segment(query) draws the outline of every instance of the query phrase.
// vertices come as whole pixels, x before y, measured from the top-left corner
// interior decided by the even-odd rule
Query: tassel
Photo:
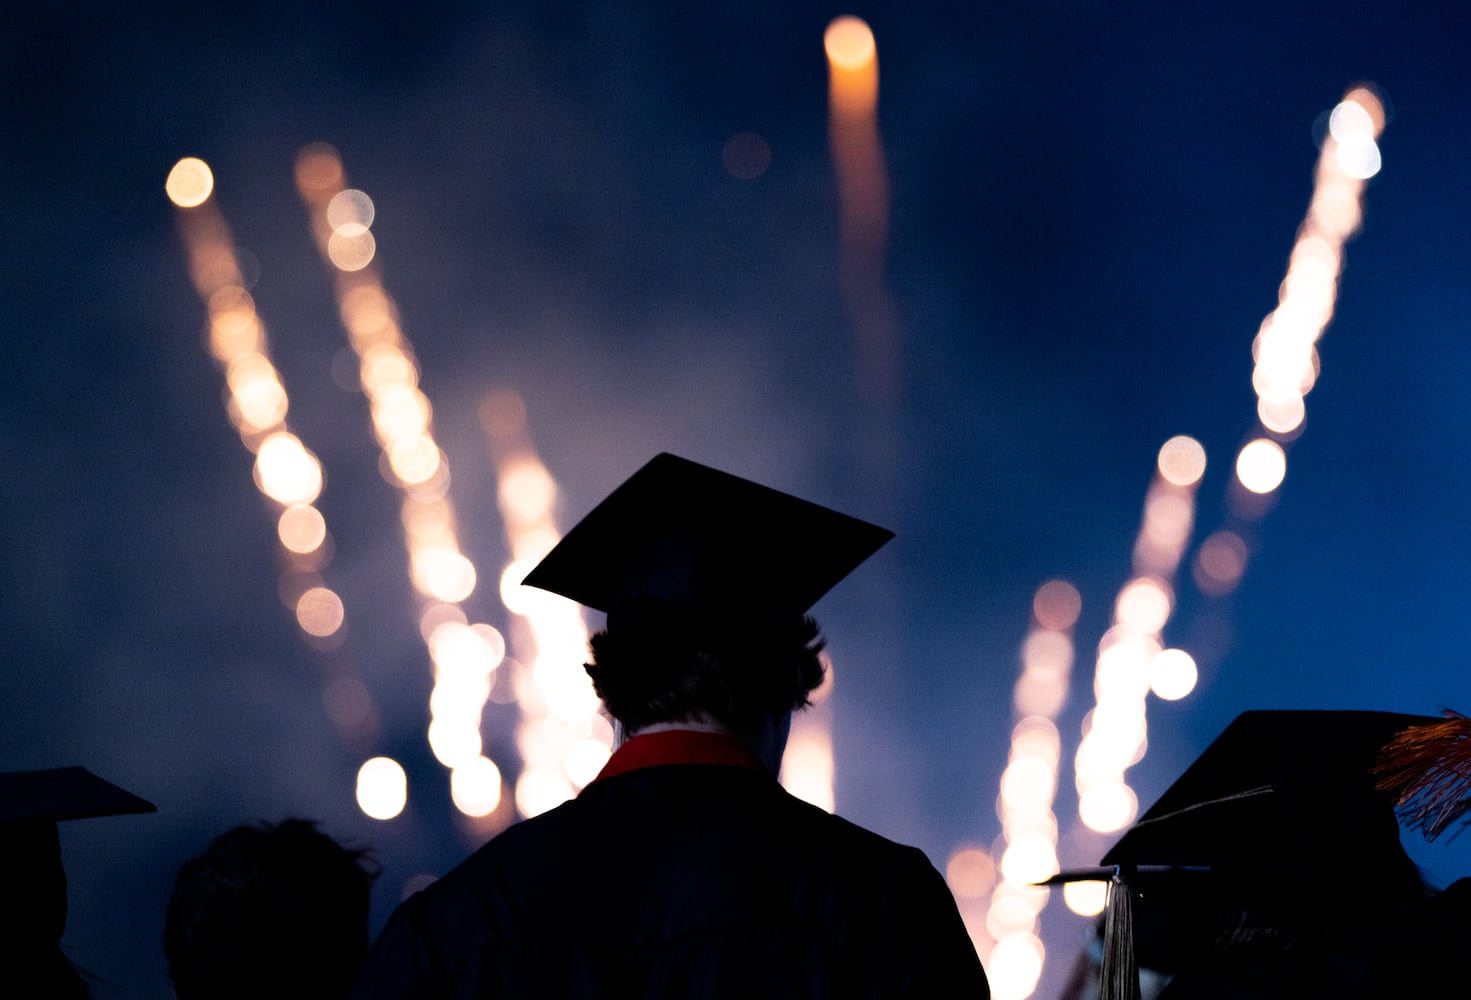
[[[1126,878],[1122,867],[1116,867],[1109,885],[1106,903],[1104,929],[1104,952],[1102,961],[1099,1000],[1141,1000],[1140,982],[1134,945],[1133,892]]]
[[[1451,824],[1471,810],[1471,718],[1446,708],[1444,721],[1411,727],[1399,733],[1381,749],[1374,770],[1377,788],[1395,796],[1397,813],[1408,828],[1420,830],[1427,841],[1433,841]]]

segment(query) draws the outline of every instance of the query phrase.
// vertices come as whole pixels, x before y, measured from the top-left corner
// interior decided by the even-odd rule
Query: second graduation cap
[[[894,535],[887,529],[675,455],[661,453],[636,472],[572,528],[523,581],[614,616],[648,606],[704,615],[754,615],[776,617],[800,615]]]

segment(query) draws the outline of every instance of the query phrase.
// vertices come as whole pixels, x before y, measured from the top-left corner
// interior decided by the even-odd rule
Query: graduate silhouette
[[[626,738],[598,777],[571,802],[508,829],[443,878],[401,905],[377,941],[359,985],[358,997],[986,997],[989,986],[943,878],[919,850],[893,843],[787,794],[776,779],[790,720],[822,679],[821,640],[808,608],[891,537],[887,530],[694,462],[663,453],[648,463],[584,518],[525,580],[608,614],[605,629],[594,636],[588,675]]]

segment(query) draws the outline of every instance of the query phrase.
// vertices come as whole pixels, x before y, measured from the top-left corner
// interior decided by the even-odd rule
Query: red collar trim
[[[590,785],[607,778],[648,767],[676,764],[716,765],[742,767],[765,772],[765,768],[753,752],[738,740],[729,735],[699,730],[674,729],[632,737],[620,746]]]

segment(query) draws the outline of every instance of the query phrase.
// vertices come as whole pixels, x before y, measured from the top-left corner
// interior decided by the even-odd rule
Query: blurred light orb
[[[523,585],[522,581],[534,567],[539,560],[520,559],[510,562],[502,573],[500,585],[500,597],[505,608],[512,613],[523,616],[529,616],[538,610],[545,607],[547,602],[554,596],[545,591]]]
[[[339,191],[328,203],[326,210],[326,218],[333,232],[350,238],[360,236],[371,227],[375,216],[375,207],[371,199],[365,192],[355,189]]]
[[[1286,454],[1279,443],[1260,437],[1246,444],[1239,453],[1236,464],[1236,474],[1241,485],[1251,492],[1262,495],[1270,493],[1277,489],[1285,479],[1286,465]]]
[[[1047,718],[1033,716],[1021,719],[1012,730],[1012,753],[1014,757],[1026,757],[1055,762],[1059,757],[1061,745],[1060,735],[1054,722]]]
[[[1196,581],[1203,591],[1212,594],[1224,593],[1234,587],[1244,573],[1248,556],[1245,542],[1233,532],[1223,530],[1212,534],[1202,544],[1196,555]]]
[[[1265,429],[1278,435],[1288,435],[1299,429],[1305,421],[1305,402],[1302,396],[1296,393],[1289,393],[1276,396],[1259,398],[1257,410],[1259,419]]]
[[[389,447],[388,460],[390,469],[400,482],[411,485],[428,482],[440,468],[441,460],[439,448],[427,434],[416,434],[393,442]]]
[[[1092,785],[1080,795],[1078,807],[1080,820],[1091,830],[1101,833],[1113,833],[1129,825],[1137,815],[1137,796],[1127,784],[1118,782]]]
[[[1063,897],[1065,905],[1075,914],[1087,917],[1097,916],[1103,912],[1107,898],[1108,884],[1101,881],[1077,881],[1063,884]]]
[[[306,633],[321,638],[335,634],[345,622],[345,610],[341,598],[329,588],[318,586],[306,590],[297,601],[295,611],[299,625]]]
[[[1329,132],[1339,143],[1356,136],[1364,136],[1373,139],[1377,132],[1374,121],[1365,107],[1354,100],[1344,100],[1334,107],[1329,118]]]
[[[339,186],[343,178],[343,168],[337,151],[327,143],[317,142],[304,147],[298,154],[295,167],[296,184],[303,193],[318,193]]]
[[[1371,135],[1377,137],[1386,124],[1386,111],[1379,95],[1372,88],[1365,86],[1356,86],[1345,95],[1342,103],[1349,103],[1356,104],[1366,112],[1369,117],[1371,126]]]
[[[468,763],[481,755],[483,748],[482,738],[478,726],[478,711],[476,717],[467,723],[461,719],[445,716],[432,719],[428,728],[427,737],[431,750],[438,761],[444,766],[452,769]]]
[[[326,540],[326,521],[320,511],[310,504],[295,504],[287,507],[279,516],[277,530],[281,544],[289,551],[300,554],[306,554],[316,551]]]
[[[466,599],[473,593],[477,582],[476,570],[470,560],[460,552],[444,548],[433,548],[421,553],[414,553],[411,569],[416,588],[423,594],[444,602],[457,603]]]
[[[1033,613],[1041,627],[1063,633],[1074,625],[1081,611],[1081,596],[1076,587],[1067,581],[1059,579],[1049,581],[1041,585],[1035,593],[1033,601]]]
[[[759,134],[747,131],[734,134],[725,143],[722,150],[722,161],[728,173],[741,180],[754,180],[766,172],[771,162],[771,149],[766,140]]]
[[[999,866],[1003,876],[1007,881],[1019,884],[1029,885],[1041,882],[1057,872],[1058,864],[1054,846],[1046,836],[1039,834],[1029,834],[1015,838],[1003,853]]]
[[[1195,485],[1203,476],[1206,466],[1206,454],[1202,445],[1195,439],[1188,436],[1180,435],[1170,439],[1162,446],[1158,455],[1157,465],[1160,476],[1173,485],[1184,487]]]
[[[1045,957],[1045,948],[1035,934],[1028,932],[1013,932],[1000,937],[992,951],[986,970],[993,1000],[1023,1000],[1033,994],[1041,975]]]
[[[1153,577],[1138,577],[1128,583],[1121,591],[1116,601],[1115,616],[1119,623],[1136,632],[1147,634],[1155,634],[1162,630],[1172,610],[1173,596],[1171,589],[1164,581]]]
[[[501,786],[501,774],[494,762],[483,756],[478,756],[467,763],[453,769],[450,776],[452,801],[460,812],[470,817],[483,817],[493,812],[500,803],[502,793]]]
[[[359,769],[356,786],[356,796],[359,807],[370,818],[386,821],[397,817],[407,805],[407,779],[403,768],[394,759],[379,756],[369,759]]]
[[[566,777],[555,770],[545,767],[527,767],[516,782],[514,797],[518,812],[525,818],[530,818],[552,809],[574,797],[575,791]]]
[[[1378,173],[1382,166],[1382,158],[1378,145],[1371,136],[1359,133],[1354,133],[1337,142],[1335,155],[1339,168],[1349,177],[1360,180],[1370,179]]]
[[[995,866],[988,852],[978,847],[969,847],[956,850],[949,859],[946,866],[946,878],[953,894],[961,898],[981,899],[991,892],[995,882]]]
[[[1149,685],[1154,694],[1164,700],[1173,701],[1181,699],[1193,691],[1198,681],[1198,668],[1195,661],[1188,652],[1175,648],[1163,649],[1152,658],[1149,669]]]
[[[282,431],[271,434],[258,447],[254,471],[257,485],[267,496],[286,506],[311,503],[320,495],[323,482],[322,470],[318,461],[292,433]]]
[[[611,748],[606,744],[592,737],[575,741],[568,749],[564,761],[564,772],[577,789],[584,787],[598,775],[611,756]]]
[[[498,494],[500,503],[508,519],[521,525],[539,520],[548,515],[556,496],[556,485],[550,473],[540,461],[533,459],[519,459],[507,463],[500,475]]]
[[[209,199],[213,189],[214,181],[211,169],[202,159],[186,157],[179,160],[170,171],[165,182],[165,191],[172,203],[181,208],[197,207]]]
[[[800,730],[794,726],[782,764],[781,781],[786,790],[796,797],[828,812],[835,809],[834,790],[834,760],[830,738],[826,732],[815,726],[807,726]]]
[[[849,70],[862,69],[876,60],[876,46],[873,34],[868,24],[857,16],[845,15],[832,20],[825,32],[824,46],[828,59],[837,67]]]
[[[1005,768],[1000,780],[1000,795],[1005,808],[1023,810],[1047,808],[1050,802],[1055,776],[1047,761],[1031,756],[1017,756]]]
[[[476,673],[487,675],[497,668],[504,657],[505,645],[499,633],[492,629],[493,639],[474,627],[453,622],[446,622],[434,630],[429,640],[431,657],[439,668],[456,668]]]
[[[372,261],[376,253],[376,241],[371,231],[366,229],[349,235],[343,232],[335,231],[328,237],[327,255],[334,266],[345,272],[355,272],[366,268]]]
[[[357,730],[371,721],[373,713],[373,701],[364,684],[354,676],[341,674],[328,683],[323,692],[323,704],[328,717],[340,730]]]

